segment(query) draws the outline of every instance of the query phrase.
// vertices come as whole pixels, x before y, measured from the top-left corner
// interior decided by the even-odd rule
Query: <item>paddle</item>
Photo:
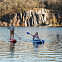
[[[33,35],[28,32],[26,33],[29,34],[33,36]]]
[[[18,35],[14,33],[17,37],[21,40],[21,39]],[[10,30],[9,27],[8,29]]]
[[[17,37],[21,40],[21,39],[18,35],[14,33]]]

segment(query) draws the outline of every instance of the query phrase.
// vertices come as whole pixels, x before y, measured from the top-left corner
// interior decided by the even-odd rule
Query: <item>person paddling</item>
[[[10,40],[9,38],[10,44],[10,48],[12,51],[16,42],[17,42],[14,38],[14,30],[15,26],[14,28],[13,23],[10,24],[12,25],[7,28],[10,30]]]
[[[12,25],[7,28],[10,30],[10,39],[12,39],[13,38],[14,40],[14,30],[15,26],[14,28],[13,23],[10,24]]]
[[[33,36],[33,41],[32,39],[33,45],[36,44],[44,44],[44,40],[39,39],[38,31],[37,33],[36,31],[35,35],[33,35],[28,32],[26,33],[32,36]]]
[[[33,40],[40,40],[39,37],[38,32],[35,33],[35,35],[33,35],[28,32],[26,33],[29,34],[33,36]]]
[[[33,40],[39,40],[39,36],[37,31],[34,36],[33,34],[32,37],[33,35]]]

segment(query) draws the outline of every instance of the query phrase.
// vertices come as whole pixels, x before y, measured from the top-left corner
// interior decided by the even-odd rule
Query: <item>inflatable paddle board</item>
[[[17,41],[14,39],[9,39],[9,43],[10,42],[16,43]]]

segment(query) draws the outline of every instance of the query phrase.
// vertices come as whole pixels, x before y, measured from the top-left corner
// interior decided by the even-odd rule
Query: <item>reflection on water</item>
[[[14,49],[10,50],[11,54],[10,52],[10,58],[14,58]]]
[[[15,44],[16,43],[10,42],[10,53],[11,51],[10,56],[11,54],[10,58],[14,58],[14,54]]]
[[[52,28],[48,27],[34,27],[36,28],[32,27],[16,27],[15,29],[15,33],[21,37],[21,40],[19,40],[15,35],[15,40],[16,38],[17,42],[11,49],[10,46],[11,48],[10,44],[11,45],[9,41],[8,43],[9,35],[9,29],[8,31],[7,27],[0,27],[0,62],[62,62],[62,38],[60,37],[58,42],[57,38],[57,34],[60,34],[58,35],[62,34],[62,28],[61,27],[57,28],[59,27],[50,27]],[[34,48],[32,41],[30,40],[32,40],[32,36],[25,33],[27,32],[31,32],[29,33],[34,34],[36,31],[39,32],[39,37],[43,40],[45,40],[44,46],[43,44],[39,45],[37,45],[38,47],[37,46],[36,48],[36,44]]]

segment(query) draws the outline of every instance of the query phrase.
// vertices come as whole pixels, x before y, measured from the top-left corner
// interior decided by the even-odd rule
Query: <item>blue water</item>
[[[0,27],[0,62],[62,62],[62,35],[61,37],[62,33],[62,27],[15,27],[15,32],[20,38],[21,36],[21,40],[19,40],[19,39],[15,34],[15,40],[16,38],[17,42],[14,47],[14,50],[11,50],[10,47],[10,42],[8,42],[8,40],[10,36],[10,31],[6,28],[8,27]],[[35,34],[35,32],[38,32],[40,39],[45,41],[45,43],[38,46],[38,48],[34,47],[32,42],[31,39],[32,41],[32,36],[26,33],[28,32],[32,34]],[[59,36],[59,40],[58,42],[57,35],[57,34],[61,35]]]

